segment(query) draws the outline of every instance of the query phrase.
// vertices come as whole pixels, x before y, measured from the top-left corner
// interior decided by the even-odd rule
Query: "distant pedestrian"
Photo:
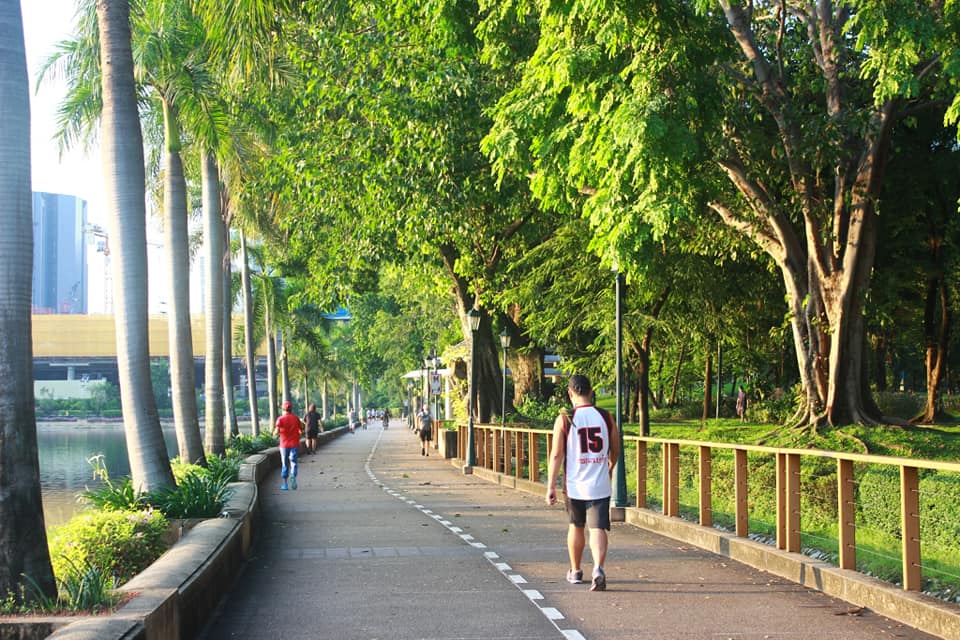
[[[281,457],[281,490],[288,490],[287,478],[290,478],[289,489],[297,490],[297,467],[298,453],[303,425],[299,417],[292,412],[292,405],[291,401],[285,401],[282,406],[284,413],[277,419],[273,434],[279,436],[279,446]]]
[[[739,388],[736,400],[736,412],[742,423],[746,420],[747,396],[741,384]]]
[[[574,409],[569,415],[563,409],[554,422],[553,445],[549,460],[546,499],[548,505],[557,504],[557,480],[562,464],[564,468],[564,483],[565,503],[569,518],[567,541],[570,568],[567,573],[567,582],[580,585],[583,581],[581,562],[586,542],[585,527],[589,527],[589,543],[594,564],[591,591],[602,591],[606,589],[605,563],[610,525],[609,503],[612,492],[611,476],[619,456],[620,440],[616,425],[608,411],[595,407],[593,403],[593,391],[589,381],[584,375],[571,375],[568,387],[568,393]]]
[[[389,427],[389,423],[391,416],[389,409],[384,409],[382,419],[383,429],[387,429]]]
[[[322,418],[316,410],[316,405],[311,403],[306,414],[304,415],[303,420],[306,426],[306,454],[315,454],[317,450],[319,433],[323,432],[323,423]]]
[[[429,456],[429,448],[432,437],[432,424],[433,420],[429,410],[425,406],[418,415],[419,435],[421,442],[421,455],[425,456]]]
[[[359,426],[359,416],[355,408],[349,411],[348,422],[348,426],[351,433],[355,433],[355,429]]]

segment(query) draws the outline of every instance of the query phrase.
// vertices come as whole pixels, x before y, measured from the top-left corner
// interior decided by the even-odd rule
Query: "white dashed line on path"
[[[565,616],[557,609],[553,607],[543,607],[538,603],[545,598],[539,591],[521,587],[528,582],[522,575],[512,572],[510,565],[499,561],[500,557],[495,551],[484,551],[483,555],[500,573],[523,593],[528,599],[554,626],[563,636],[567,640],[587,640],[577,629],[561,629],[557,621],[565,620]],[[366,461],[365,466],[368,476],[388,494],[413,507],[437,522],[461,539],[467,544],[478,549],[488,549],[485,544],[476,540],[472,535],[463,533],[462,528],[453,525],[453,523],[416,501],[389,487],[378,480],[370,465],[383,434],[382,430],[374,443]]]

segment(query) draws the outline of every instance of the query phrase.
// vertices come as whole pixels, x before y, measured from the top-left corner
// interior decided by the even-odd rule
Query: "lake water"
[[[123,424],[100,424],[79,422],[61,424],[38,424],[38,452],[45,521],[47,527],[63,523],[83,507],[76,498],[86,487],[100,487],[103,483],[93,478],[93,468],[87,460],[96,455],[102,455],[111,480],[130,474]],[[162,428],[169,455],[173,458],[178,453],[174,428],[170,426]]]

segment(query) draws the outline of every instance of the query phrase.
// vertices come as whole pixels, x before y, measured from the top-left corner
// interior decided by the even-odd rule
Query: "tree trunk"
[[[815,68],[823,83],[825,110],[822,115],[836,132],[836,151],[829,167],[815,167],[805,149],[804,124],[785,77],[759,46],[748,8],[728,2],[723,12],[745,60],[750,62],[752,90],[760,97],[759,108],[777,128],[779,145],[772,160],[789,172],[791,191],[775,195],[759,177],[763,172],[732,146],[722,149],[718,163],[751,211],[738,213],[720,201],[708,205],[735,231],[746,234],[779,265],[785,285],[800,376],[807,400],[796,419],[811,426],[898,422],[881,415],[869,390],[862,311],[876,251],[875,205],[888,152],[890,129],[898,118],[899,99],[875,104],[866,124],[846,116],[855,109],[843,103],[854,91],[846,92],[846,80],[833,54],[844,46],[845,26],[827,11],[804,14],[813,44],[822,53]]]
[[[328,379],[325,377],[323,381],[322,388],[322,394],[321,398],[322,404],[322,415],[324,420],[330,419],[330,413],[328,408],[329,384]]]
[[[4,115],[0,122],[0,215],[4,222],[4,233],[0,235],[0,380],[0,525],[0,594],[11,594],[15,603],[32,602],[36,596],[54,599],[57,593],[49,555],[42,507],[34,397],[31,313],[31,278],[33,258],[33,236],[31,191],[29,82],[26,64],[20,2],[0,2],[0,30],[5,36],[0,42],[0,104],[4,105]]]
[[[676,406],[679,381],[686,350],[686,342],[682,343],[676,366],[671,388],[671,394],[669,404],[672,406]]]
[[[930,423],[936,422],[943,416],[942,389],[949,346],[949,332],[951,317],[949,294],[945,279],[940,272],[929,277],[926,298],[924,320],[926,379],[927,398],[924,410],[920,415],[914,418],[913,422]]]
[[[222,275],[223,239],[223,223],[220,208],[220,190],[219,171],[214,157],[208,152],[204,152],[201,159],[202,175],[202,192],[204,219],[204,236],[207,274],[205,319],[206,323],[205,402],[205,442],[208,453],[220,456],[225,452],[224,427],[223,349],[223,279]]]
[[[229,228],[224,224],[224,253],[222,274],[224,302],[223,307],[223,381],[226,431],[232,436],[239,436],[239,426],[236,412],[233,373],[232,315],[233,303],[232,280],[232,265],[229,238]]]
[[[281,388],[283,401],[291,401],[291,393],[288,356],[287,337],[283,331],[278,331],[277,336],[280,347],[280,367],[282,386]]]
[[[145,188],[143,148],[133,70],[128,2],[118,0],[98,0],[96,7],[101,46],[102,92],[101,143],[106,205],[110,222],[115,271],[114,288],[117,362],[127,448],[133,485],[137,491],[149,492],[174,485],[151,382],[149,358]]]
[[[258,436],[260,431],[256,373],[256,362],[254,336],[253,300],[248,257],[247,253],[246,236],[241,228],[240,235],[241,257],[241,274],[243,294],[244,314],[244,322],[245,356],[246,360],[248,396],[250,407],[251,424],[252,434]]]
[[[276,424],[278,404],[277,401],[277,389],[276,382],[277,374],[276,345],[272,326],[269,302],[264,309],[265,333],[267,344],[267,380],[269,412],[269,429],[272,430]]]
[[[199,424],[190,307],[190,262],[187,193],[181,156],[180,127],[176,108],[165,99],[163,103],[165,129],[166,163],[164,179],[164,227],[166,238],[165,248],[170,291],[170,300],[168,312],[168,328],[172,406],[180,459],[205,466],[206,462]]]
[[[508,354],[508,360],[514,384],[514,391],[513,402],[514,406],[522,405],[527,399],[539,400],[543,398],[544,360],[544,350],[535,346],[521,353],[511,350]]]
[[[649,346],[654,328],[648,327],[644,332],[642,342],[635,347],[636,363],[635,371],[636,377],[637,399],[637,421],[640,426],[642,436],[650,436],[649,398],[650,394],[649,375]]]
[[[701,421],[704,422],[710,418],[710,409],[712,405],[712,383],[713,373],[712,369],[713,365],[712,352],[708,347],[706,354],[703,386],[704,384],[703,405]]]

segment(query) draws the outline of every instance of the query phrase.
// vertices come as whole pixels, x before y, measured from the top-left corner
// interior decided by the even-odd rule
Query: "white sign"
[[[440,375],[435,373],[431,375],[431,393],[438,396],[441,392],[441,388]]]

